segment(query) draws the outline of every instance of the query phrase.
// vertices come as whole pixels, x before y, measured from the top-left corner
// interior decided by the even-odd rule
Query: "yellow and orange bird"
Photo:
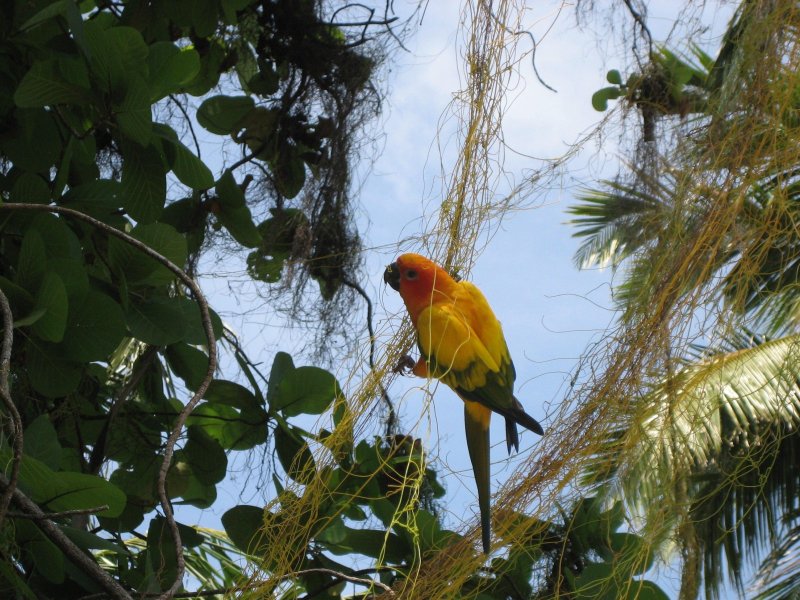
[[[490,547],[490,484],[489,427],[492,411],[505,417],[507,449],[519,449],[518,424],[540,435],[544,433],[541,425],[526,412],[513,393],[515,371],[500,324],[483,294],[475,285],[467,281],[457,281],[434,262],[418,254],[406,253],[385,268],[384,281],[400,293],[417,333],[417,341],[421,354],[419,360],[408,365],[416,376],[437,378],[447,385],[464,401],[467,445],[477,487],[482,529],[483,551],[488,554]]]

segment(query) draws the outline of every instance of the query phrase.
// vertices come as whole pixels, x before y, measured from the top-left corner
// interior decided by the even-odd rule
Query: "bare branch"
[[[37,515],[12,511],[7,512],[9,517],[24,519],[37,520],[47,519],[50,520],[75,516],[95,514],[109,509],[109,505],[102,505],[93,508],[69,510],[51,513],[42,513],[41,515]]]
[[[8,300],[4,293],[0,289],[0,309],[2,319],[3,331],[2,342],[0,348],[0,397],[11,418],[11,425],[13,440],[13,454],[11,462],[11,472],[8,484],[0,497],[0,526],[4,519],[13,494],[16,488],[23,450],[23,430],[21,418],[11,396],[8,379],[10,371],[10,361],[13,342],[13,317]]]

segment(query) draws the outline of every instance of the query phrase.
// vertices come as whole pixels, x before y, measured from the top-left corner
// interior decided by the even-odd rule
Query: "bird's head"
[[[419,310],[438,300],[440,295],[444,297],[450,296],[451,286],[456,285],[455,280],[443,269],[434,262],[427,258],[418,254],[408,253],[399,256],[396,261],[387,266],[384,272],[384,282],[400,293],[410,313],[415,317]]]

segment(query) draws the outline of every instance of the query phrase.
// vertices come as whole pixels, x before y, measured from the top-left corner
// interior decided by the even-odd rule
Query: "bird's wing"
[[[418,344],[422,353],[429,363],[429,372],[467,399],[480,403],[491,409],[499,412],[512,406],[513,398],[513,369],[506,349],[504,353],[496,348],[492,352],[469,323],[465,307],[448,303],[432,304],[421,312],[417,321]]]

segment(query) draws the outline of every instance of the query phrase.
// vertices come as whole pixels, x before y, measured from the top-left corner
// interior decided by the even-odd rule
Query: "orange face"
[[[414,322],[419,312],[433,303],[451,298],[452,288],[456,283],[444,270],[432,261],[420,255],[412,253],[400,255],[395,262],[387,266],[384,273],[384,281],[394,289],[399,292],[405,303],[411,317]]]
[[[407,253],[398,257],[396,261],[387,266],[384,275],[384,281],[402,295],[406,293],[423,292],[429,294],[434,285],[437,275],[436,270],[442,271],[435,263],[420,255],[411,253]]]

